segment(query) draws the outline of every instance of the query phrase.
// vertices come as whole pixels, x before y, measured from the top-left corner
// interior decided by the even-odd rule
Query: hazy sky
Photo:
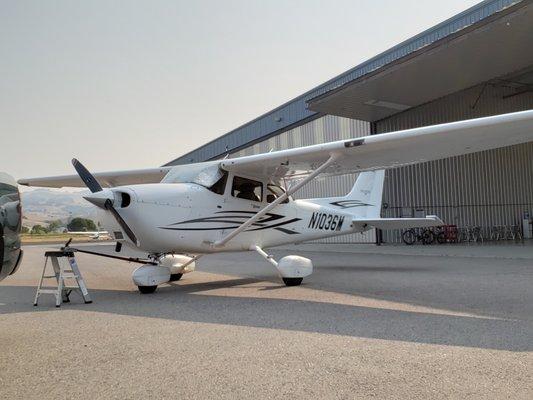
[[[74,173],[69,160],[76,156],[93,171],[159,166],[252,119],[412,36],[477,3],[473,1],[445,0],[319,1],[47,1],[0,0],[0,169],[18,178]]]

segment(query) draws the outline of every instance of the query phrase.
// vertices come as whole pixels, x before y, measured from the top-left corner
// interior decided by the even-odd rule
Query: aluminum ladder
[[[34,302],[34,306],[38,306],[38,300],[41,294],[54,294],[56,301],[56,307],[60,307],[62,302],[70,302],[69,296],[73,290],[78,290],[86,303],[87,304],[92,302],[85,283],[75,259],[74,252],[69,250],[62,250],[60,251],[49,251],[45,252],[45,261],[41,277],[36,292]],[[56,280],[57,287],[43,286],[43,280],[52,278]],[[47,267],[49,259],[53,268],[53,275],[46,275]],[[67,285],[64,280],[74,280],[77,285]],[[66,258],[68,263],[63,262]]]

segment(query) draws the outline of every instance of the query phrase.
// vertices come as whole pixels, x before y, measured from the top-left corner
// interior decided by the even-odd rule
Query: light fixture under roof
[[[376,106],[399,111],[403,111],[408,109],[412,107],[407,105],[397,103],[380,100],[371,100],[364,102],[365,105]]]

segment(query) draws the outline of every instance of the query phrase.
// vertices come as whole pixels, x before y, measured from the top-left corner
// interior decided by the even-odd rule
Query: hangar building
[[[248,155],[330,141],[529,109],[533,109],[533,0],[486,0],[359,65],[242,126],[166,164],[176,165],[222,158],[228,154],[235,156]],[[520,145],[388,170],[385,184],[382,216],[387,217],[401,217],[436,214],[448,223],[461,227],[478,226],[487,229],[500,225],[519,225],[525,211],[533,212],[533,143]],[[347,193],[353,184],[355,175],[319,178],[296,193],[299,198],[339,195]],[[334,242],[375,242],[377,235],[373,230],[363,234],[335,238]],[[389,242],[400,241],[398,232],[383,232],[382,241]]]

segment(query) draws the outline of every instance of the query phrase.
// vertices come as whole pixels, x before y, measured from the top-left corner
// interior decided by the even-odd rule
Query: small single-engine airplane
[[[67,231],[66,234],[71,235],[85,236],[89,236],[90,239],[97,240],[101,238],[102,237],[107,237],[109,232],[105,231]]]
[[[123,245],[150,254],[149,263],[138,268],[133,274],[133,280],[143,294],[153,292],[160,284],[181,278],[182,274],[193,270],[195,262],[202,254],[227,251],[255,251],[276,267],[285,284],[289,286],[297,285],[314,270],[310,259],[290,255],[276,261],[263,250],[269,247],[364,231],[374,228],[389,229],[436,226],[444,223],[436,216],[421,218],[380,218],[385,169],[533,141],[533,110],[419,128],[261,154],[185,165],[139,170],[108,172],[92,174],[75,158],[73,163],[78,175],[25,179],[19,181],[21,185],[50,187],[87,186],[92,193],[83,197],[98,207],[103,215],[102,222],[117,241],[116,250],[120,252]],[[352,190],[344,197],[293,200],[291,195],[319,175],[351,173],[360,172]],[[294,183],[285,190],[282,183],[289,179]]]

